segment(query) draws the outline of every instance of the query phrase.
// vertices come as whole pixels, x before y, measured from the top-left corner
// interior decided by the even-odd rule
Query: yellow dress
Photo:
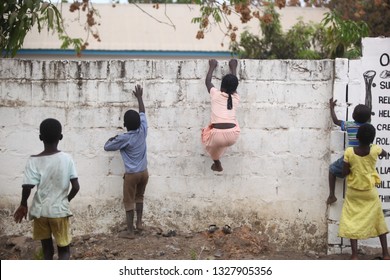
[[[377,189],[375,185],[380,183],[380,178],[375,168],[378,155],[383,151],[378,145],[372,145],[369,154],[363,157],[356,155],[352,147],[347,148],[344,155],[344,161],[349,163],[351,171],[347,178],[347,188],[343,205],[339,228],[339,236],[351,239],[366,239],[378,236],[389,232],[383,213],[382,208]]]

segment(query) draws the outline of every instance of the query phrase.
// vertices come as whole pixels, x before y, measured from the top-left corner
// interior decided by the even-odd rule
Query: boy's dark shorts
[[[123,198],[124,206],[126,211],[134,210],[136,203],[142,203],[144,200],[144,195],[149,176],[147,168],[145,171],[134,173],[127,173],[124,175],[123,192]]]
[[[342,173],[343,172],[344,158],[345,157],[342,157],[340,158],[334,162],[329,166],[329,172],[339,178],[345,178]]]

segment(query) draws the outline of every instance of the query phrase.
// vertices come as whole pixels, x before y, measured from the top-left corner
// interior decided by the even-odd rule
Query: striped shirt
[[[342,121],[341,124],[341,130],[347,132],[348,142],[348,147],[355,147],[359,146],[359,141],[356,137],[356,135],[360,126],[364,124],[365,123],[359,123],[355,121]]]

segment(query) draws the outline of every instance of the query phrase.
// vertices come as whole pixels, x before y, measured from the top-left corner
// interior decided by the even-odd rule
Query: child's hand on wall
[[[143,93],[143,89],[140,85],[136,85],[135,87],[135,91],[134,89],[133,94],[134,94],[136,98],[142,98]]]
[[[209,61],[209,65],[210,69],[215,69],[216,68],[218,64],[217,60],[213,59],[210,59]]]
[[[338,100],[333,100],[333,96],[331,99],[330,97],[329,104],[331,109],[334,109],[336,105],[337,101]]]
[[[229,66],[230,70],[235,70],[237,68],[238,62],[236,59],[231,59],[229,62]]]

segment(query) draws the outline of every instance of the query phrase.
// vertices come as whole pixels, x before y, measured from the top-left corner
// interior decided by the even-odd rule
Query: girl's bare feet
[[[220,161],[218,160],[214,160],[214,162],[211,167],[212,170],[215,171],[219,172],[223,171],[223,169]]]
[[[329,196],[327,200],[327,204],[329,205],[337,201],[337,198],[334,196]]]

